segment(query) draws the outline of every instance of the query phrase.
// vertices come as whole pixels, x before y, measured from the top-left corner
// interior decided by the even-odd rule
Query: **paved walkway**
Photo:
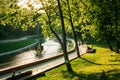
[[[48,70],[55,67],[60,65],[64,63],[64,57],[63,56],[61,57],[47,61],[43,63],[35,65],[35,66],[28,67],[23,69],[21,69],[17,71],[16,70],[16,74],[19,74],[19,72],[23,72],[27,71],[32,70],[33,74],[32,72],[32,76],[36,75],[37,74]],[[4,80],[6,78],[11,76],[13,74],[11,73],[6,73],[8,74],[4,74],[0,75],[0,80]],[[79,46],[81,54],[81,55],[85,53],[86,53],[86,45],[81,45],[83,46]],[[75,52],[71,53],[69,55],[69,60],[71,60],[77,58],[77,53]]]

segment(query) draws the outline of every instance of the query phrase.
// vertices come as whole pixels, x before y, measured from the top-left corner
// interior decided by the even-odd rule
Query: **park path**
[[[32,70],[32,75],[30,76],[34,76],[38,74],[49,70],[60,65],[64,64],[65,62],[64,63],[64,58],[62,55],[61,57],[50,60],[43,63],[42,63],[32,66],[22,69],[16,71],[16,74],[19,74],[19,72],[24,72]],[[85,53],[86,53],[86,49],[87,49],[86,45],[83,45],[79,46],[80,51],[80,55],[81,55]],[[12,72],[8,72],[10,73],[0,75],[0,80],[2,80],[6,79],[6,78],[11,76],[12,74]],[[69,60],[71,60],[77,58],[77,54],[76,51],[69,54]]]

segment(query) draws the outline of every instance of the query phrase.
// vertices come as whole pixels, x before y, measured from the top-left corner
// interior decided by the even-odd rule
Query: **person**
[[[95,50],[92,46],[92,48],[88,46],[87,47],[87,52],[90,53],[95,53],[96,52],[96,48]]]

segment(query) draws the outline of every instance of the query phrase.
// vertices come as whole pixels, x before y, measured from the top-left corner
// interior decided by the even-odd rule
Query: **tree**
[[[55,18],[58,18],[56,17],[57,12],[55,13],[55,10],[57,9],[55,3],[54,3],[54,0],[51,0],[51,2],[47,2],[45,3],[43,2],[43,0],[41,0],[41,4],[42,4],[44,11],[44,13],[42,13],[43,16],[42,16],[42,18],[45,22],[43,22],[44,28],[46,28],[47,29],[48,28],[50,32],[51,31],[55,36],[58,40],[60,44],[62,45],[62,42],[57,33],[56,33],[55,26],[58,26],[55,23],[56,22],[56,19]],[[52,4],[52,5],[47,5],[47,4]],[[48,25],[49,27],[45,26]],[[59,30],[58,27],[57,28]],[[45,17],[46,14],[46,17]],[[47,17],[47,18],[46,17]],[[49,37],[50,37],[50,36]]]
[[[34,7],[32,6],[28,3],[29,7],[29,10],[28,8],[24,8],[19,5],[18,6],[18,1],[14,0],[7,0],[3,1],[1,0],[0,3],[1,1],[0,5],[1,3],[0,8],[0,25],[2,26],[1,29],[2,29],[1,32],[5,37],[1,38],[3,39],[10,38],[16,38],[27,35],[35,35],[37,32],[37,28],[36,30],[37,25],[37,21],[39,21],[38,19],[40,16],[36,10],[32,8]]]
[[[114,1],[116,0],[101,0],[103,1],[99,0],[87,0],[87,3],[86,3],[82,1],[83,5],[86,7],[85,11],[87,16],[89,19],[90,24],[89,27],[90,27],[89,30],[91,34],[90,35],[95,38],[97,39],[95,40],[104,41],[102,40],[106,41],[110,49],[113,50],[112,46],[111,45],[111,41],[112,43],[114,42],[116,45],[117,52],[119,53],[119,49],[118,47],[120,46],[118,46],[120,38],[119,39],[120,34],[119,36],[120,28],[117,26],[119,26],[119,22],[120,14],[119,16],[120,10],[119,12],[120,6],[119,8],[120,2],[118,0]],[[114,41],[114,40],[116,40],[116,44]]]
[[[72,72],[73,71],[69,62],[67,51],[66,38],[65,28],[63,18],[63,14],[60,14],[62,13],[58,11],[60,10],[61,11],[60,3],[58,1],[59,6],[57,9],[57,5],[58,6],[56,2],[53,0],[49,1],[45,1],[41,0],[40,3],[41,1],[42,6],[43,7],[38,10],[44,10],[44,13],[39,13],[42,15],[41,18],[42,28],[44,32],[46,28],[46,30],[50,30],[46,32],[45,31],[45,35],[47,32],[47,35],[50,35],[48,33],[51,33],[49,31],[51,31],[53,33],[60,43],[63,50],[64,57],[66,65],[67,68],[69,72]],[[61,20],[62,30],[62,34],[61,32],[61,27],[58,22],[60,22],[60,18]],[[61,33],[63,38],[62,40],[59,35],[60,35]],[[62,15],[62,19],[61,18]]]
[[[70,6],[69,4],[69,0],[67,0],[68,10],[69,19],[73,33],[76,46],[77,52],[78,57],[80,57],[79,48],[78,47],[78,43],[76,42],[78,42],[75,30],[72,19]]]
[[[115,52],[119,53],[119,50],[120,46],[119,48],[120,38],[118,33],[120,32],[120,31],[118,27],[119,25],[118,24],[118,20],[120,17],[120,15],[117,13],[120,13],[119,9],[120,9],[119,7],[120,3],[118,0],[112,0],[113,2],[114,5],[115,3],[114,10],[115,14],[114,12],[115,19],[115,23],[116,35],[116,45],[117,51]]]
[[[63,35],[63,45],[62,45],[64,56],[65,61],[66,65],[67,68],[69,72],[73,72],[73,71],[69,62],[68,56],[67,53],[66,38],[65,27],[64,23],[63,14],[61,9],[60,0],[57,0],[59,12],[60,13],[61,23]]]

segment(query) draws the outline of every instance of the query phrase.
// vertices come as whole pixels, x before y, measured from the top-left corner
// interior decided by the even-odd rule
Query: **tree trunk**
[[[61,40],[57,34],[53,29],[51,25],[51,22],[49,16],[47,14],[48,18],[48,23],[50,27],[50,29],[52,32],[56,37],[61,45],[61,48],[63,44]]]
[[[53,29],[51,25],[51,22],[50,17],[46,9],[45,8],[45,12],[48,19],[48,21],[46,20],[44,21],[48,22],[48,24],[50,28],[50,29],[55,36],[58,40],[61,45],[61,48],[63,44],[61,40],[57,34]],[[44,5],[44,4],[42,0],[41,0],[43,7]]]
[[[117,0],[114,0],[115,6],[114,10],[115,8],[115,22],[116,34],[116,49],[117,51],[115,52],[119,53],[119,47],[118,34],[118,11]]]
[[[119,46],[118,44],[120,50],[120,41],[118,41]]]
[[[115,52],[119,53],[119,43],[117,39],[116,38],[116,43],[117,51]]]
[[[69,0],[67,0],[68,10],[68,12],[70,19],[69,18],[71,25],[74,37],[74,39],[77,51],[77,56],[80,57],[80,54],[77,41],[77,38],[74,27],[72,20],[71,12],[69,2]]]
[[[64,23],[63,15],[60,4],[60,0],[57,0],[59,12],[60,13],[61,23],[63,35],[63,47],[62,45],[64,56],[65,62],[68,72],[73,72],[72,68],[70,64],[67,52],[66,38],[65,28]]]
[[[110,43],[109,37],[108,36],[105,30],[105,33],[106,41],[110,50],[113,51],[113,49]]]
[[[110,41],[107,37],[106,39],[107,43],[110,50],[113,51],[113,49],[110,43]]]

